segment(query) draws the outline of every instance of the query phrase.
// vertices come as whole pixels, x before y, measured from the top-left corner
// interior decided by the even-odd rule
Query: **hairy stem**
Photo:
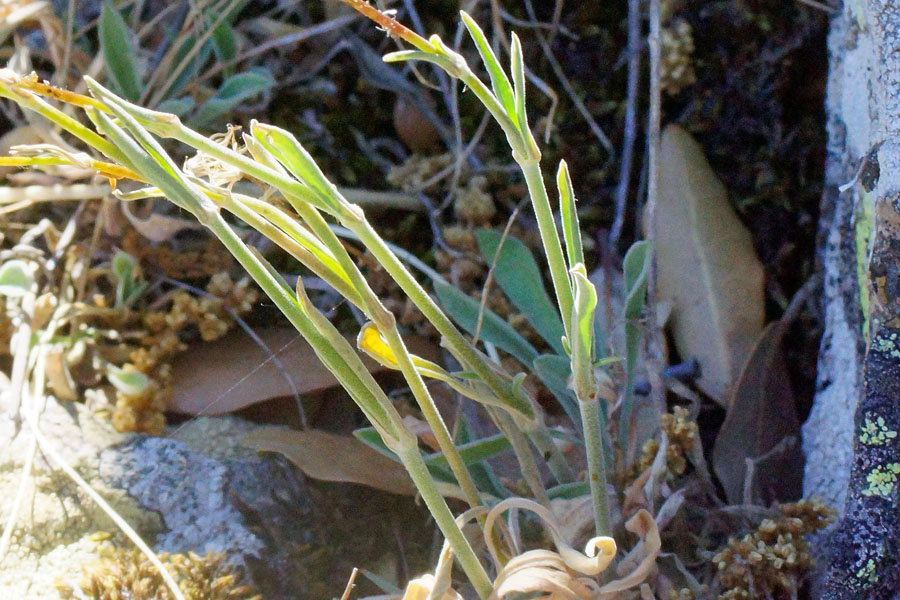
[[[607,496],[607,480],[605,458],[602,437],[602,424],[600,413],[599,400],[595,397],[588,399],[579,399],[579,404],[581,411],[587,457],[589,478],[589,485],[593,501],[596,536],[610,536],[609,525],[609,514]]]

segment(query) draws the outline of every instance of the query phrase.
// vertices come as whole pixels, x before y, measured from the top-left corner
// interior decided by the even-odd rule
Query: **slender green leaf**
[[[219,24],[213,32],[212,39],[215,52],[217,59],[221,62],[226,62],[234,58],[237,54],[238,43],[232,27],[227,21]]]
[[[496,435],[460,444],[456,447],[466,465],[471,465],[493,457],[511,448],[509,442],[501,433]],[[435,453],[426,458],[426,464],[446,467],[450,467],[442,453]]]
[[[274,79],[266,70],[256,69],[247,72],[234,75],[226,80],[218,90],[215,95],[204,103],[196,114],[189,122],[196,127],[208,124],[245,101],[266,92],[271,89],[274,84]]]
[[[477,23],[464,11],[460,11],[463,22],[476,46],[491,80],[493,91],[511,119],[515,120],[516,111],[514,93],[511,85],[483,31]]]
[[[564,328],[558,312],[544,287],[538,266],[532,254],[522,242],[515,238],[508,236],[500,247],[502,236],[499,232],[488,230],[480,230],[475,233],[478,245],[484,259],[491,265],[496,260],[493,276],[514,306],[524,314],[535,329],[557,353],[565,353],[561,340],[564,334]]]
[[[519,131],[523,133],[529,131],[526,108],[525,74],[521,43],[517,35],[513,32],[511,35],[511,71],[513,78],[515,101],[515,113]]]
[[[440,67],[452,77],[457,78],[460,76],[460,70],[454,62],[445,56],[437,54],[414,50],[406,50],[388,53],[383,56],[382,60],[387,63],[404,62],[414,60],[419,60],[432,63]]]
[[[650,241],[638,241],[633,244],[626,253],[623,264],[626,295],[624,314],[625,319],[634,319],[639,317],[645,304],[652,245]]]
[[[573,308],[570,345],[573,377],[573,387],[579,400],[588,400],[593,397],[595,385],[593,370],[593,338],[595,317],[594,313],[597,305],[597,294],[593,284],[589,281],[583,264],[579,263],[570,271],[575,288],[575,300]]]
[[[531,365],[538,354],[534,347],[504,320],[488,309],[485,309],[480,333],[482,338],[508,353],[525,365]],[[439,302],[448,315],[469,333],[475,332],[481,307],[479,302],[453,287],[445,283],[435,282],[435,291]]]
[[[494,474],[484,456],[478,455],[470,464],[467,459],[473,459],[464,455],[463,460],[467,465],[478,490],[500,498],[508,497],[509,493]],[[473,439],[470,429],[468,420],[465,415],[461,413],[456,432],[456,440],[457,448],[461,450],[483,442],[489,442],[491,438],[484,438],[480,440]],[[501,435],[503,441],[508,441]]]
[[[550,499],[572,499],[587,495],[590,491],[587,483],[581,482],[572,482],[559,485],[547,490],[547,494]]]
[[[652,255],[652,244],[648,241],[638,241],[631,246],[626,254],[623,264],[625,289],[626,296],[623,311],[625,339],[625,372],[626,378],[622,404],[619,415],[619,445],[624,449],[630,429],[634,402],[634,387],[640,342],[642,333],[640,328],[635,321],[641,316],[646,299],[647,283]]]
[[[137,52],[135,42],[135,37],[128,27],[125,21],[111,0],[106,0],[102,6],[99,24],[99,36],[101,49],[110,77],[115,85],[125,98],[136,102],[142,94],[143,87],[137,62]]]
[[[315,193],[319,200],[319,208],[331,212],[338,210],[337,204],[339,195],[335,187],[326,177],[309,153],[291,133],[281,128],[271,125],[260,123],[254,119],[251,123],[251,132],[255,140],[271,154],[295,177]]]
[[[562,227],[570,269],[580,263],[584,264],[584,257],[581,236],[576,208],[576,201],[566,161],[561,160],[557,174],[557,184],[559,192]]]

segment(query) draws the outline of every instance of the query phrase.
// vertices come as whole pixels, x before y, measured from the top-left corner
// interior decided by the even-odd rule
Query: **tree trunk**
[[[807,494],[820,496],[840,511],[841,518],[820,560],[821,574],[816,597],[824,599],[900,599],[900,434],[900,290],[900,54],[900,4],[895,0],[848,0],[832,21],[829,36],[830,70],[827,97],[829,143],[819,247],[824,274],[825,331],[819,357],[818,391],[811,415],[804,427],[804,448],[807,458],[804,487]]]

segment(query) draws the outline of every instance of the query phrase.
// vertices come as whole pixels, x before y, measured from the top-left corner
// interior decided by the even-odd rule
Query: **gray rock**
[[[295,470],[278,456],[259,457],[239,443],[243,435],[259,427],[233,417],[200,418],[166,432],[168,437],[118,434],[81,404],[60,404],[51,398],[41,418],[41,430],[68,461],[159,552],[223,552],[231,563],[240,566],[266,599],[296,598],[304,582],[297,581],[295,548],[314,541],[309,500]],[[0,598],[60,599],[54,585],[58,581],[71,585],[79,583],[82,565],[99,558],[98,532],[116,533],[116,527],[84,492],[38,453],[8,555],[0,566]],[[0,446],[4,449],[0,472],[0,495],[4,519],[15,496],[30,441],[27,427],[18,428],[8,412],[0,415]],[[113,539],[121,547],[131,546],[119,533]]]

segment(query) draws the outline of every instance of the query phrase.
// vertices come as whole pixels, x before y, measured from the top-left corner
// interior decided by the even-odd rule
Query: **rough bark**
[[[822,496],[843,514],[823,557],[823,579],[816,596],[827,600],[900,598],[900,511],[898,507],[900,468],[900,323],[900,89],[900,4],[893,0],[849,0],[832,21],[828,44],[831,60],[827,105],[829,117],[829,150],[820,245],[825,278],[825,331],[819,361],[819,389],[813,411],[804,429],[804,448],[808,459],[804,482],[807,493]],[[855,177],[856,184],[842,192],[837,188]]]

